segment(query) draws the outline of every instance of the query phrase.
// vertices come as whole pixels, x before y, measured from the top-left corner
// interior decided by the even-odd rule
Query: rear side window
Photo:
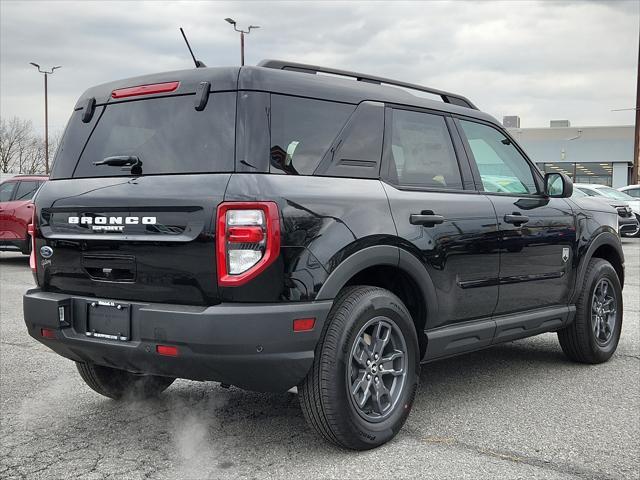
[[[40,184],[40,182],[36,181],[21,181],[18,186],[14,201],[24,201],[32,199]]]
[[[159,174],[209,172],[231,172],[234,167],[235,108],[236,92],[212,93],[204,111],[195,111],[193,95],[130,101],[107,105],[89,139],[73,173],[73,177],[89,177],[130,175],[130,168],[119,166],[93,165],[109,157],[137,157],[142,163],[142,174]],[[70,160],[57,158],[57,162]],[[82,121],[78,118],[72,121]]]
[[[447,188],[462,189],[462,182],[459,168],[451,139],[445,120],[442,116],[410,111],[393,109],[392,113],[391,132],[391,157],[389,177],[391,181],[400,185],[436,188]]]
[[[271,172],[299,175],[312,175],[325,154],[355,108],[354,105],[279,95],[271,95]]]
[[[0,202],[7,202],[11,200],[12,195],[16,182],[5,182],[7,183],[0,184]]]

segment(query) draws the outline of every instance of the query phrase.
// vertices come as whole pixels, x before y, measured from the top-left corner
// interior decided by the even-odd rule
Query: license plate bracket
[[[131,319],[131,310],[130,305],[111,301],[96,301],[87,304],[87,323],[86,336],[91,337],[121,341],[130,341]]]

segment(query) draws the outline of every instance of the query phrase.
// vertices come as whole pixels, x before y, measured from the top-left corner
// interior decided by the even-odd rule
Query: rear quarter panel
[[[280,258],[261,275],[244,286],[222,289],[221,294],[223,300],[260,302],[313,300],[330,272],[348,256],[366,246],[396,243],[396,231],[385,192],[379,180],[297,176],[265,174],[234,174],[229,182],[224,201],[274,201],[278,204],[282,225],[282,245]]]

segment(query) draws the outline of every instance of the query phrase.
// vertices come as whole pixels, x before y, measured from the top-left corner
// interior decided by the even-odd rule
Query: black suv
[[[35,197],[32,267],[38,286],[24,295],[24,315],[29,334],[56,352],[76,362],[82,379],[97,392],[112,398],[156,395],[178,378],[213,380],[247,389],[281,392],[297,387],[305,418],[327,440],[351,449],[368,449],[382,444],[397,434],[410,412],[423,363],[546,332],[557,331],[561,347],[572,361],[602,363],[614,353],[621,333],[624,264],[615,211],[592,199],[570,199],[573,184],[559,172],[543,176],[502,126],[462,96],[417,85],[333,69],[270,60],[255,67],[194,69],[128,79],[88,89],[76,104],[55,159],[52,176]]]

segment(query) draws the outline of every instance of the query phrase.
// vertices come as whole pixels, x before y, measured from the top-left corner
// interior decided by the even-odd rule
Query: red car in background
[[[48,176],[28,175],[18,175],[0,183],[0,251],[20,251],[24,254],[30,254],[31,244],[27,229],[32,219],[33,204],[32,199],[41,184],[48,180]]]

